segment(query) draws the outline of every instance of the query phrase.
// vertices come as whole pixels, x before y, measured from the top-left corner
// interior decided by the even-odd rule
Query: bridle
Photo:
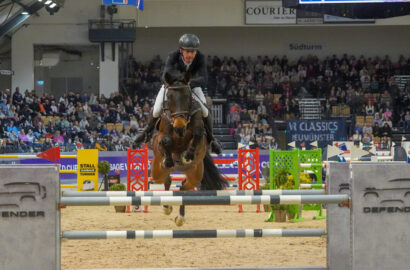
[[[173,122],[173,118],[177,118],[181,117],[185,119],[187,121],[186,124],[187,127],[191,119],[191,113],[192,101],[191,88],[188,83],[187,85],[173,86],[165,86],[167,91],[164,91],[164,98],[163,96],[164,103],[163,110],[163,114],[168,121],[172,124]],[[186,111],[179,111],[171,113],[170,108],[169,110],[168,99],[165,103],[165,99],[166,93],[169,90],[176,89],[180,89],[182,88],[188,88],[189,94],[189,98],[188,103],[189,101],[188,110]]]

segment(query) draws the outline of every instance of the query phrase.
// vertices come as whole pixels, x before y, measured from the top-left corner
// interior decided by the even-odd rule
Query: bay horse
[[[191,89],[189,85],[190,81],[190,73],[182,74],[178,72],[174,73],[166,73],[164,77],[167,90],[161,117],[157,134],[154,137],[152,143],[153,149],[152,176],[156,184],[164,184],[166,190],[169,190],[171,183],[170,173],[177,171],[182,172],[186,177],[180,189],[181,190],[193,190],[200,184],[200,190],[220,190],[227,186],[227,182],[215,165],[209,152],[206,137],[201,108],[195,99],[193,99]],[[185,205],[180,205],[179,214],[175,219],[176,226],[182,226],[185,221]],[[163,205],[164,214],[170,215],[172,211],[172,206]]]

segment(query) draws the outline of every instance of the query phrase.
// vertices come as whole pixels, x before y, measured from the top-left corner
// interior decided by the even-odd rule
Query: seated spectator
[[[372,137],[371,133],[365,132],[364,132],[362,140],[362,143],[365,144],[370,145],[372,141]]]
[[[392,117],[392,113],[389,108],[386,108],[384,113],[383,114],[383,118],[386,119],[390,119]]]
[[[354,134],[353,135],[352,139],[355,146],[359,147],[360,143],[362,139],[362,136],[359,131],[360,130],[356,130]]]
[[[372,126],[375,126],[376,122],[380,128],[381,127],[383,123],[383,120],[381,118],[379,113],[375,113],[375,116],[372,123]]]
[[[410,111],[406,111],[406,113],[404,117],[404,124],[405,122],[404,126],[405,130],[409,130],[410,128]]]
[[[393,126],[392,122],[390,118],[387,118],[383,117],[383,127],[386,122],[388,124],[391,129]]]
[[[272,149],[276,151],[276,150],[280,150],[278,148],[278,145],[275,138],[273,136],[270,140],[269,145],[269,149]]]
[[[366,133],[371,134],[373,133],[373,129],[372,128],[368,122],[366,122],[362,130],[363,134]]]
[[[244,109],[240,112],[240,118],[242,123],[250,123],[251,121],[251,119],[247,109],[246,108]]]
[[[80,122],[79,125],[80,129],[83,131],[87,130],[89,127],[90,126],[86,116],[84,116]]]
[[[64,145],[64,140],[63,136],[60,135],[60,131],[56,131],[53,137],[53,141],[55,145]]]
[[[277,97],[273,103],[272,102],[270,108],[270,112],[271,112],[275,119],[280,117],[281,115],[281,110],[282,108],[278,98]]]
[[[387,138],[391,138],[392,134],[392,131],[390,126],[386,121],[383,125],[383,126],[380,131],[381,137],[385,140],[387,140]]]
[[[366,115],[374,115],[375,111],[374,105],[372,104],[370,100],[369,100],[365,108]]]
[[[267,136],[262,136],[261,140],[259,144],[260,149],[267,150],[269,149],[269,143],[266,137]]]

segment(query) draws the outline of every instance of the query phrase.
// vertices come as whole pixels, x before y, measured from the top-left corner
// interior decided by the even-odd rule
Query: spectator
[[[362,135],[360,134],[359,130],[356,130],[353,136],[353,142],[356,147],[359,147],[360,143],[362,139]]]
[[[373,129],[372,128],[368,122],[366,122],[364,126],[362,131],[364,135],[366,133],[371,134],[373,133]]]
[[[276,150],[280,150],[278,148],[278,145],[275,138],[273,136],[270,140],[269,145],[269,149],[272,149],[276,151]]]

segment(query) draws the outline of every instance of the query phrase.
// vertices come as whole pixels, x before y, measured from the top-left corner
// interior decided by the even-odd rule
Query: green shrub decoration
[[[126,186],[124,184],[120,183],[115,183],[117,184],[113,184],[110,188],[109,187],[110,191],[124,191],[126,190]]]
[[[104,175],[104,176],[108,175],[108,174],[110,170],[110,163],[107,161],[102,161],[98,163],[98,170],[99,174]]]

